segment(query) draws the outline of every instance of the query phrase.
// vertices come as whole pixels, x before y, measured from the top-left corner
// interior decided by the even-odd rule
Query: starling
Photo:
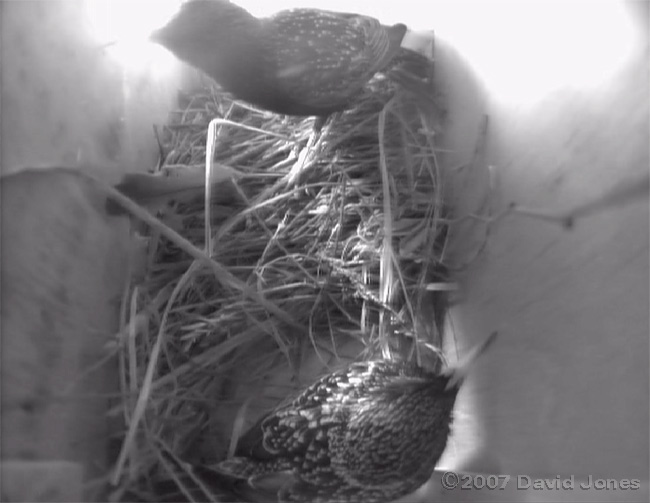
[[[231,488],[239,484],[238,497],[254,491],[262,495],[257,501],[304,502],[388,502],[414,492],[429,479],[446,446],[452,420],[452,414],[458,391],[472,362],[496,337],[493,333],[485,342],[471,352],[460,366],[436,374],[410,363],[384,360],[354,363],[322,378],[306,389],[295,399],[279,407],[264,417],[240,439],[234,457],[197,471],[207,480],[212,472],[217,479],[225,477],[234,482]]]
[[[385,68],[398,52],[407,29],[404,23],[386,27],[373,17],[314,9],[294,9],[281,11],[267,18],[257,18],[244,9],[226,0],[191,0],[186,2],[168,24],[152,34],[151,39],[167,48],[178,57],[209,75],[227,92],[239,99],[271,112],[295,116],[316,116],[313,131],[289,177],[290,183],[294,182],[316,143],[316,138],[331,114],[346,109],[375,73]]]
[[[223,89],[237,98],[272,112],[289,115],[326,117],[332,113],[346,109],[375,73],[385,68],[398,51],[407,29],[402,23],[386,27],[373,17],[314,9],[299,9],[283,10],[268,18],[257,18],[244,9],[226,0],[191,0],[186,2],[168,24],[152,34],[151,39],[165,47],[178,57],[212,77]]]

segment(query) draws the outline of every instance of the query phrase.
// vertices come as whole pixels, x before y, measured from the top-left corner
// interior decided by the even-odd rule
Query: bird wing
[[[371,396],[398,397],[407,390],[430,385],[430,380],[418,370],[385,362],[374,362],[356,362],[343,369],[324,376],[292,399],[282,404],[264,416],[240,438],[235,455],[267,461],[283,455],[291,455],[327,447],[327,433],[330,428],[338,426],[348,420],[350,411],[359,401]]]
[[[381,25],[378,20],[371,17],[354,14],[339,14],[346,18],[350,24],[363,33],[366,45],[365,50],[366,57],[371,63],[368,71],[373,74],[384,69],[400,50],[402,40],[406,32],[406,26],[401,24],[390,26]]]
[[[310,447],[314,449],[317,443],[324,442],[324,438],[318,436],[315,425],[326,426],[334,424],[341,420],[341,413],[333,410],[332,406],[327,403],[332,391],[336,389],[344,371],[339,371],[322,378],[295,397],[281,404],[272,411],[262,416],[239,440],[234,456],[251,458],[260,461],[269,461],[275,459],[278,455],[304,452]],[[323,420],[323,416],[327,416],[327,420]]]
[[[399,49],[402,33],[395,49],[395,37],[390,28],[383,26],[374,18],[352,14],[343,14],[313,9],[293,9],[275,14],[266,25],[269,31],[275,65],[272,70],[279,87],[291,100],[306,106],[328,108],[337,103],[344,103],[363,87],[374,74],[385,66]]]
[[[339,371],[322,378],[307,388],[294,399],[289,402],[278,407],[262,421],[263,444],[267,450],[273,453],[290,454],[305,453],[309,450],[316,451],[322,448],[327,449],[327,439],[326,430],[333,425],[340,424],[344,419],[345,412],[337,405],[333,397],[337,390],[339,381],[344,377],[346,371]]]
[[[418,418],[408,418],[409,408],[404,405],[404,390],[415,390],[433,384],[426,372],[405,363],[376,361],[355,363],[321,378],[293,399],[281,405],[265,416],[243,437],[245,446],[238,446],[236,456],[218,464],[217,471],[244,480],[253,488],[278,495],[280,501],[317,502],[335,500],[364,501],[367,490],[362,469],[376,450],[371,441],[373,436],[368,427],[378,432],[399,429],[399,425]],[[383,453],[385,465],[389,460],[401,467],[401,458],[390,451]],[[387,480],[389,489],[402,483],[402,474],[395,479]],[[386,404],[390,404],[391,411],[386,414]],[[368,422],[369,412],[376,417]],[[377,409],[378,402],[385,404]]]
[[[403,367],[385,362],[357,362],[323,377],[307,388],[294,399],[280,406],[260,421],[257,431],[261,433],[263,446],[267,452],[275,454],[287,454],[304,453],[310,449],[326,448],[329,440],[327,436],[330,429],[346,424],[354,407],[371,395],[390,392],[395,387],[395,394],[404,392],[404,388],[419,387],[428,383],[421,375],[405,376]]]

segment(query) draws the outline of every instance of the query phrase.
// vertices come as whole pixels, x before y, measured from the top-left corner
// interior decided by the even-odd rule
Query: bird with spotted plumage
[[[316,116],[310,137],[288,179],[293,183],[310,155],[313,159],[317,150],[317,138],[323,139],[328,134],[319,135],[331,115],[349,108],[373,76],[386,68],[400,51],[407,28],[404,24],[382,25],[376,18],[358,14],[303,8],[284,10],[265,18],[257,18],[241,7],[227,0],[188,0],[166,25],[152,34],[151,39],[165,47],[179,58],[213,78],[222,89],[238,99],[268,111],[294,116]],[[398,73],[395,78],[415,89],[417,84]]]
[[[348,107],[351,101],[375,74],[384,68],[399,51],[402,40],[407,30],[404,24],[386,26],[370,16],[305,8],[284,10],[266,18],[257,18],[241,7],[227,0],[188,0],[166,25],[152,34],[151,39],[165,47],[180,59],[201,70],[212,78],[225,90],[236,98],[272,112],[296,116],[314,116],[323,117]]]
[[[258,421],[239,441],[234,456],[215,465],[196,467],[195,473],[208,483],[224,486],[224,480],[237,501],[321,502],[372,503],[389,502],[412,493],[428,481],[446,446],[452,423],[454,407],[459,390],[476,357],[482,354],[497,336],[494,332],[487,340],[469,352],[460,364],[437,373],[425,369],[410,362],[395,360],[380,360],[353,363],[318,380],[295,398],[281,405]]]

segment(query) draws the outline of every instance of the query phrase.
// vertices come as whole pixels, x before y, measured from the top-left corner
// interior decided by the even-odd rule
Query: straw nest
[[[165,221],[199,249],[205,248],[204,215],[210,214],[213,259],[227,271],[226,279],[182,251],[176,243],[152,231],[149,236],[149,258],[144,279],[130,288],[124,303],[124,334],[118,350],[123,398],[116,410],[124,419],[127,429],[113,473],[113,500],[162,500],[160,481],[176,481],[182,487],[175,498],[209,499],[193,495],[180,484],[181,461],[201,463],[222,459],[234,445],[239,434],[267,410],[321,374],[353,359],[390,358],[424,358],[441,345],[440,326],[445,313],[445,264],[446,224],[434,135],[438,114],[384,77],[377,76],[351,108],[324,129],[317,153],[297,175],[292,169],[312,130],[313,120],[280,116],[251,109],[208,86],[180,99],[180,109],[172,113],[162,135],[165,168],[171,171],[204,164],[208,123],[217,116],[228,120],[218,128],[215,161],[236,170],[238,175],[215,186],[210,211],[206,212],[202,193],[176,201],[165,210]]]

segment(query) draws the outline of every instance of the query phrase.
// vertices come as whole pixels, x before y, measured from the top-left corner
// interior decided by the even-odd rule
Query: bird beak
[[[493,344],[497,337],[498,333],[495,331],[484,341],[470,350],[463,358],[452,367],[442,372],[445,374],[450,375],[450,379],[446,389],[457,387],[463,382],[476,359],[480,356]]]
[[[161,35],[161,30],[156,30],[150,34],[149,39],[150,41],[158,43],[159,41],[160,43]]]
[[[155,43],[164,44],[164,43],[167,39],[165,28],[161,28],[152,32],[149,37],[149,40]]]

